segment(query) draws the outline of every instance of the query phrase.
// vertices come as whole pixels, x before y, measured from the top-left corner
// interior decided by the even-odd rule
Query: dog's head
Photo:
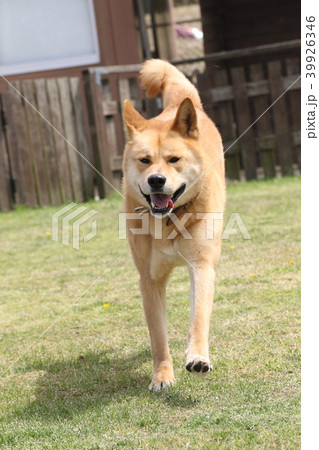
[[[199,178],[202,171],[202,158],[198,142],[199,136],[196,111],[190,98],[185,98],[174,116],[170,117],[169,113],[150,120],[144,119],[127,100],[124,105],[124,117],[129,141],[126,147],[123,165],[125,184],[127,191],[136,201],[150,209],[153,215],[165,216],[175,208],[188,202],[198,194]]]

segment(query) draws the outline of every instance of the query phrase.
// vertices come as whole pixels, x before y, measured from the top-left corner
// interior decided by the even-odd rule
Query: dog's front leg
[[[140,286],[143,298],[143,304],[151,341],[151,346],[153,361],[153,377],[149,389],[154,391],[158,391],[165,387],[174,384],[174,376],[171,356],[169,351],[167,335],[166,310],[166,284],[168,276],[163,276],[155,280],[150,277],[143,276],[140,280]]]
[[[211,264],[205,261],[201,261],[193,264],[189,264],[189,268],[191,288],[191,326],[188,341],[188,348],[186,354],[186,369],[195,374],[204,374],[209,372],[213,369],[209,359],[209,326],[213,303],[215,272]]]

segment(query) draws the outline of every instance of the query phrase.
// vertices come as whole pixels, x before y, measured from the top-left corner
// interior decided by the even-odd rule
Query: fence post
[[[102,102],[103,96],[101,81],[101,68],[96,69],[90,69],[83,72],[83,76],[86,100],[88,109],[89,123],[93,152],[93,160],[94,166],[103,177],[97,175],[96,179],[100,197],[104,198],[107,194],[112,192],[111,182],[112,178],[112,174],[106,136]]]

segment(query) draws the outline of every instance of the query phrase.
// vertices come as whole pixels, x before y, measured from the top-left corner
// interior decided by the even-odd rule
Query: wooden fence
[[[290,43],[267,46],[262,46],[262,58],[252,58],[250,53],[246,49],[229,52],[232,59],[227,59],[227,53],[214,56],[214,61],[219,67],[212,67],[208,65],[208,70],[203,74],[195,73],[192,77],[200,92],[206,112],[212,117],[219,129],[223,138],[226,164],[226,176],[230,179],[244,179],[249,180],[261,177],[273,177],[279,174],[284,175],[290,175],[300,172],[300,112],[301,108],[300,97],[300,56],[295,56],[299,54],[300,42],[294,41]],[[217,60],[222,57],[220,64]]]
[[[25,204],[30,207],[34,207],[38,205],[57,205],[64,202],[73,201],[83,201],[93,197],[93,180],[91,167],[88,163],[92,162],[86,130],[81,82],[79,78],[49,79],[27,80],[19,82],[13,82],[9,91],[0,95],[1,107],[0,148],[0,210],[9,210],[13,204]]]
[[[26,204],[31,207],[38,205],[56,205],[69,201],[82,201],[93,197],[95,184],[101,198],[121,187],[122,158],[125,141],[122,120],[122,107],[124,99],[129,99],[140,113],[149,118],[156,115],[161,109],[161,99],[146,99],[139,86],[138,79],[139,65],[91,68],[83,73],[83,80],[66,78],[15,82],[10,92],[1,94],[2,127],[0,131],[0,210],[10,209],[13,204]],[[298,42],[290,42],[285,44],[265,46],[261,49],[246,49],[216,54],[206,58],[207,70],[203,75],[195,71],[191,79],[199,89],[205,110],[216,123],[223,137],[226,163],[226,174],[229,179],[251,179],[298,173],[300,168],[300,60]],[[219,61],[219,68],[214,66]]]
[[[199,90],[205,110],[212,118],[220,130],[224,143],[227,179],[247,180],[300,173],[300,78],[300,59],[299,54],[300,42],[293,41],[276,45],[263,46],[254,50],[246,49],[230,52],[231,62],[227,60],[227,52],[213,55],[214,65],[212,69],[207,60],[207,70],[203,75],[195,71],[191,79]],[[140,65],[92,69],[86,72],[85,77],[87,103],[90,104],[90,123],[95,159],[99,164],[98,168],[118,189],[120,185],[122,156],[125,140],[122,124],[122,107],[124,99],[129,99],[140,113],[147,117],[152,117],[159,112],[161,105],[160,99],[154,100],[147,100],[140,90],[137,79]],[[102,195],[111,189],[105,184],[99,188]],[[215,67],[216,61],[221,66]],[[258,59],[258,55],[262,55],[262,59]]]

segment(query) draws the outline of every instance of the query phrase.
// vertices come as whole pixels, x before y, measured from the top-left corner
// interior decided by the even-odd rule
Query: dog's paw
[[[154,392],[158,392],[159,391],[175,384],[175,380],[173,370],[171,366],[163,365],[162,366],[158,368],[153,377],[152,381],[149,386],[149,390]]]
[[[195,355],[195,356],[188,358],[186,364],[185,368],[194,375],[201,376],[205,375],[212,371],[212,365],[210,361],[206,358],[200,355]]]
[[[152,380],[152,381],[149,386],[149,390],[154,392],[158,392],[173,385],[174,385],[175,381],[171,381],[167,380],[159,381]]]

